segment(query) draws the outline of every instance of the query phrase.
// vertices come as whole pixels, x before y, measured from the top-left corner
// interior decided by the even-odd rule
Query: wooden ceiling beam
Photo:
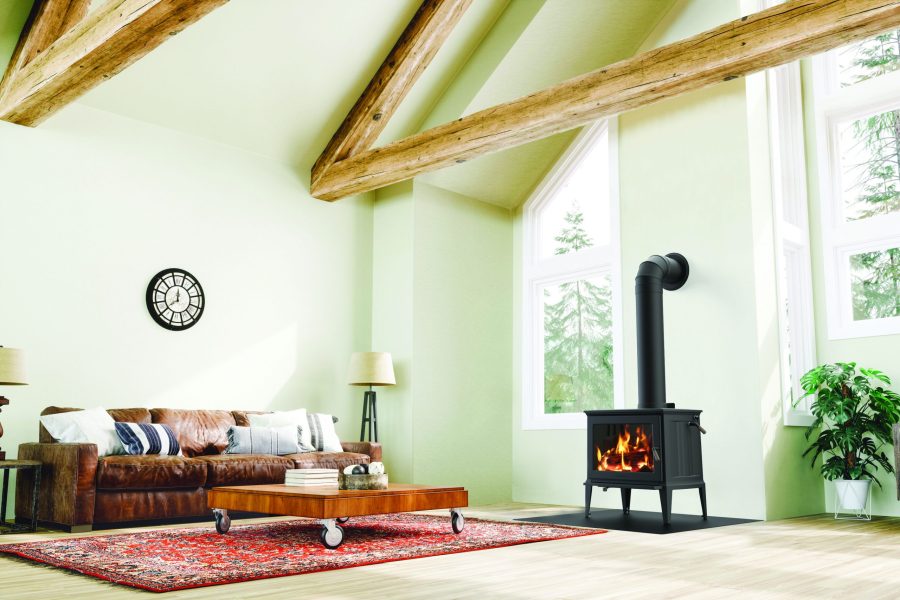
[[[80,0],[69,2],[45,0],[34,14],[35,18],[20,39],[17,64],[8,69],[0,97],[0,119],[23,125],[34,126],[99,83],[115,75],[188,26],[228,0],[110,0],[87,15],[65,12],[60,19],[61,5],[81,6]],[[60,33],[58,38],[45,45],[49,37],[43,31],[52,29],[49,23],[57,21]],[[41,15],[46,12],[46,26]],[[63,31],[68,23],[72,29]],[[30,54],[32,59],[23,61]]]
[[[35,0],[30,13],[8,65],[0,87],[1,98],[17,73],[86,15],[90,4],[90,0]]]
[[[793,0],[691,37],[635,56],[524,97],[458,119],[381,147],[353,155],[336,163],[310,187],[313,197],[330,201],[376,189],[488,153],[524,144],[607,117],[723,81],[734,79],[871,36],[900,25],[900,1],[876,0]]]
[[[320,179],[332,164],[371,147],[385,127],[404,98],[426,68],[471,4],[472,0],[424,0],[412,19],[313,167],[312,180]]]

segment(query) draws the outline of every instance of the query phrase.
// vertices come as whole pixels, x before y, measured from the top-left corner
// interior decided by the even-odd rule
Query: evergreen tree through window
[[[532,234],[526,237],[523,279],[527,292],[525,305],[526,363],[523,423],[527,428],[566,428],[583,426],[583,410],[615,407],[619,385],[616,345],[619,339],[617,312],[617,267],[618,263],[616,197],[614,170],[614,122],[596,125],[580,135],[525,206],[525,227]]]

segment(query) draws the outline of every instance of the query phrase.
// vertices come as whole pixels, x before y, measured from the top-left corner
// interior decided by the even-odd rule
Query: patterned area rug
[[[324,549],[319,540],[320,526],[317,521],[305,519],[248,525],[234,525],[226,535],[216,534],[212,522],[208,528],[183,528],[4,545],[0,545],[0,552],[79,572],[113,582],[156,592],[162,592],[308,573],[402,560],[598,534],[606,531],[542,524],[468,519],[460,535],[452,534],[449,517],[414,514],[396,514],[354,518],[342,525],[345,531],[345,542],[335,550]]]

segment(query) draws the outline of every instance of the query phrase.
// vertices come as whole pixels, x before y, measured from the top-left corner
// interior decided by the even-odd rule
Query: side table
[[[8,530],[0,533],[8,533],[31,532],[36,531],[38,498],[40,486],[42,463],[38,461],[28,460],[0,460],[0,468],[3,472],[2,495],[0,499],[0,528]],[[30,525],[6,521],[7,499],[9,484],[9,475],[11,469],[24,470],[30,469],[34,470],[31,516],[31,521]]]

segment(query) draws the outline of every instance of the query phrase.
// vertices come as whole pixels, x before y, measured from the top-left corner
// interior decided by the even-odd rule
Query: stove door
[[[661,423],[659,415],[604,415],[588,417],[588,478],[595,481],[606,481],[612,483],[654,483],[663,481]]]
[[[703,482],[703,477],[701,443],[701,434],[698,426],[700,411],[690,413],[678,413],[665,416],[665,440],[663,445],[665,457],[667,462],[666,467],[667,483],[677,485],[695,485]]]

